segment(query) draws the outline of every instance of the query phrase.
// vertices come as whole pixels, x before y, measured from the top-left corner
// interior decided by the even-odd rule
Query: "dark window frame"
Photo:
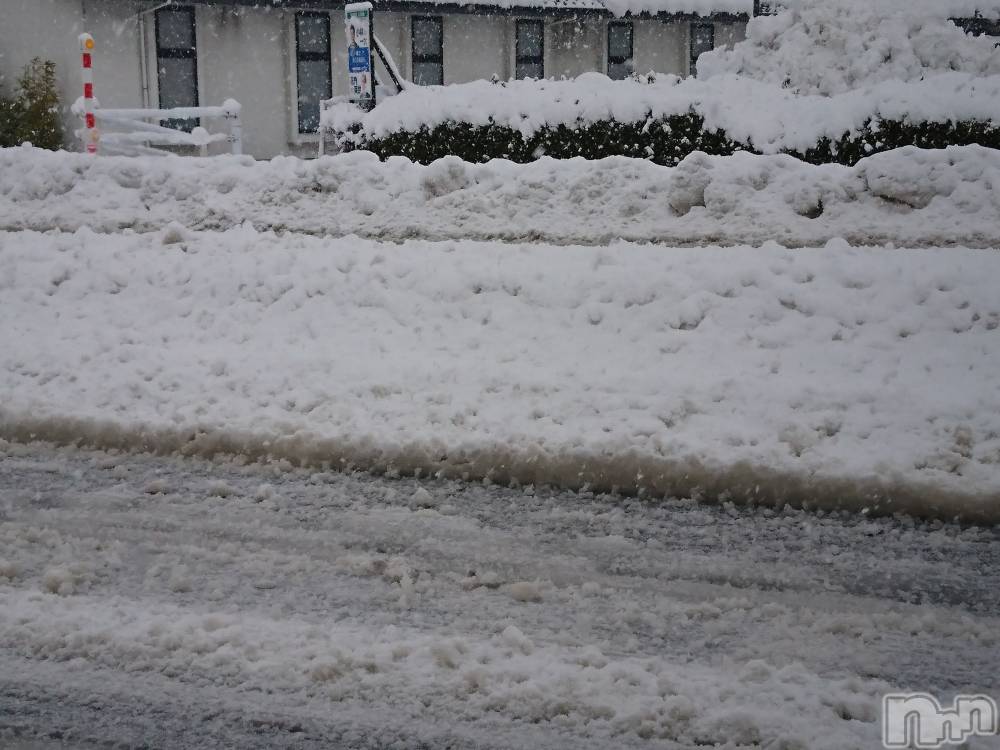
[[[693,76],[697,74],[697,58],[704,52],[715,48],[715,23],[709,22],[693,22],[690,24],[689,37],[689,74]],[[702,50],[695,55],[695,48],[696,30],[706,31],[707,29],[711,34],[711,47],[707,50]]]
[[[190,59],[194,61],[193,68],[194,106],[199,106],[200,100],[200,83],[198,77],[197,33],[196,12],[195,6],[185,5],[171,5],[156,9],[154,16],[154,26],[155,48],[157,64],[157,92],[160,109],[164,108],[162,102],[161,96],[163,76],[160,59]],[[162,47],[161,42],[160,18],[163,13],[182,13],[188,15],[191,33],[192,46],[188,48],[180,47]],[[160,125],[189,132],[200,125],[200,118],[188,118],[184,119],[170,119],[161,121]]]
[[[519,78],[517,71],[518,66],[522,64],[538,65],[541,72],[539,79],[544,79],[545,75],[544,55],[545,51],[545,39],[544,35],[545,27],[544,19],[517,19],[515,22],[515,78]],[[539,29],[539,45],[540,49],[538,56],[530,55],[522,55],[520,50],[521,28],[527,26],[537,26]]]
[[[295,36],[296,90],[296,128],[299,135],[318,133],[318,127],[304,129],[301,115],[300,102],[302,98],[301,79],[299,72],[299,63],[304,62],[326,62],[325,70],[327,79],[327,99],[331,99],[333,90],[332,71],[332,33],[329,13],[321,11],[296,11],[294,18]],[[302,17],[320,18],[325,21],[327,43],[325,52],[305,51],[301,49],[299,21]]]
[[[634,59],[634,24],[630,21],[616,21],[608,23],[607,40],[607,73],[610,77],[612,65],[625,65],[630,59]],[[627,28],[629,39],[629,54],[625,57],[618,55],[612,55],[611,42],[612,35],[611,28]]]
[[[440,66],[440,80],[435,84],[422,84],[426,85],[444,85],[444,63],[443,59],[444,41],[443,16],[437,15],[412,15],[411,19],[410,28],[411,33],[410,37],[411,71],[415,65],[422,63],[436,64]],[[418,54],[415,50],[416,26],[418,22],[431,22],[436,24],[438,28],[438,54]]]

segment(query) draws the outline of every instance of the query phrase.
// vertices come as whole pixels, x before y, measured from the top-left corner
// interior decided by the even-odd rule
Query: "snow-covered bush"
[[[752,144],[735,141],[724,131],[707,129],[701,116],[693,112],[664,119],[624,123],[611,119],[593,122],[542,128],[526,139],[519,131],[500,125],[473,126],[467,123],[448,122],[429,128],[422,126],[418,131],[398,131],[384,137],[348,142],[346,150],[363,149],[372,151],[381,157],[403,156],[423,165],[447,156],[457,156],[467,162],[482,163],[499,157],[524,164],[540,157],[602,159],[613,155],[647,159],[657,164],[674,166],[691,154],[698,152],[714,155],[729,155],[741,150],[756,152]],[[853,165],[866,156],[909,145],[930,148],[977,144],[1000,149],[1000,130],[990,122],[973,121],[917,123],[871,119],[858,131],[844,134],[835,140],[824,136],[806,150],[786,149],[787,153],[814,164],[835,163]]]
[[[729,139],[723,131],[706,128],[703,118],[695,112],[654,119],[648,117],[631,122],[622,122],[612,119],[542,127],[529,136],[506,125],[474,125],[463,122],[445,122],[430,128],[423,126],[416,131],[397,131],[382,138],[364,139],[348,146],[372,151],[383,158],[399,154],[419,163],[428,164],[444,156],[455,155],[469,162],[485,162],[497,157],[523,163],[542,157],[599,159],[611,156],[624,156],[647,159],[661,165],[674,165],[695,151],[718,155],[729,155],[746,147]]]
[[[724,156],[739,151],[793,154],[809,162],[853,164],[865,156],[907,145],[929,148],[977,144],[1000,149],[1000,76],[980,77],[956,72],[905,84],[890,82],[829,97],[795,95],[774,85],[732,75],[719,76],[707,81],[661,76],[653,80],[616,81],[591,73],[570,81],[512,81],[500,86],[483,81],[448,87],[415,87],[379,105],[372,112],[351,114],[338,110],[325,113],[324,126],[334,131],[343,150],[369,150],[384,158],[398,154],[424,164],[452,154],[472,163],[501,158],[524,163],[546,155],[554,158],[628,156],[671,166],[695,151]]]

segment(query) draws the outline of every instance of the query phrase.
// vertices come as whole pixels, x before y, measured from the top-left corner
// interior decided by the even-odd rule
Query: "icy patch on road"
[[[397,157],[384,162],[364,151],[310,161],[281,157],[260,164],[248,158],[221,157],[208,159],[106,157],[96,160],[81,155],[20,148],[0,150],[0,229],[73,230],[86,226],[99,231],[157,231],[164,248],[184,248],[190,229],[228,229],[250,219],[256,227],[341,236],[353,233],[384,239],[468,239],[603,244],[616,238],[678,244],[759,244],[774,240],[789,246],[817,246],[839,236],[857,244],[949,245],[990,246],[1000,244],[1000,190],[1000,152],[976,146],[941,150],[902,149],[867,158],[852,168],[837,165],[811,166],[788,156],[755,156],[745,153],[720,158],[694,153],[673,169],[641,160],[614,157],[598,161],[545,159],[523,166],[500,160],[474,166],[451,157],[423,167]]]
[[[152,236],[17,233],[0,235],[0,295],[10,320],[0,331],[0,432],[9,437],[212,455],[278,456],[299,463],[521,483],[544,483],[661,495],[697,493],[740,501],[802,504],[993,521],[1000,519],[999,310],[995,286],[1000,258],[994,253],[955,248],[931,250],[856,249],[838,241],[821,250],[790,251],[780,247],[684,250],[624,244],[598,248],[462,243],[384,245],[354,238],[334,240],[256,232],[246,227],[163,246]],[[412,497],[415,508],[434,507],[434,498]],[[228,486],[208,488],[225,498]]]

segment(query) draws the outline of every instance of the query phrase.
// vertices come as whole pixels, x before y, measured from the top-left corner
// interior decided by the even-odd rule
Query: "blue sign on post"
[[[373,7],[370,2],[349,3],[345,7],[345,28],[348,46],[349,99],[365,109],[371,109],[375,103],[375,84],[371,53],[371,43],[373,35]]]

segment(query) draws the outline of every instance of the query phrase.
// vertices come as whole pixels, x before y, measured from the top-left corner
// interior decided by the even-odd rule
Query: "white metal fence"
[[[83,121],[84,127],[76,132],[88,153],[97,154],[101,149],[122,154],[161,153],[154,146],[187,146],[197,148],[202,155],[207,155],[209,146],[214,143],[228,143],[230,152],[238,155],[242,153],[242,126],[240,118],[241,104],[230,98],[220,106],[206,106],[159,109],[101,109],[94,93],[93,60],[95,41],[89,33],[79,35],[83,94],[74,105],[73,110]],[[218,125],[222,121],[224,131],[211,132],[204,124]],[[188,121],[198,120],[197,125],[187,129]]]
[[[242,153],[242,126],[240,118],[241,105],[234,100],[228,100],[220,106],[214,106],[160,109],[103,109],[98,106],[93,107],[97,133],[96,141],[101,151],[130,154],[152,152],[155,146],[183,146],[196,147],[202,155],[207,155],[209,146],[215,143],[228,143],[230,152],[237,155]],[[213,126],[221,125],[223,129],[213,132],[201,124],[188,131],[179,128],[164,126],[162,122],[194,119]],[[86,142],[88,129],[77,131],[77,135]]]

